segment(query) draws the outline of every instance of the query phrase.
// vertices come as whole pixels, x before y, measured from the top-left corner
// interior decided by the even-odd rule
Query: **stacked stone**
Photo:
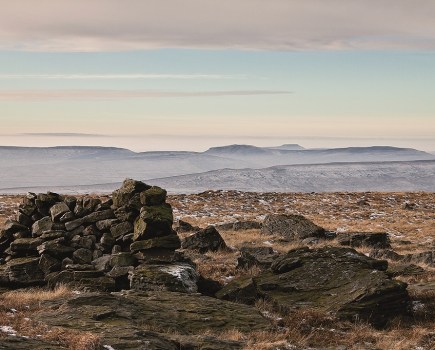
[[[103,202],[99,199],[91,197],[77,198],[52,193],[40,194],[29,193],[23,199],[16,221],[10,219],[0,233],[0,286],[21,286],[66,283],[71,283],[96,289],[115,290],[132,288],[149,289],[146,285],[160,283],[161,275],[145,283],[137,266],[150,265],[149,269],[165,271],[174,277],[173,271],[183,267],[173,266],[168,270],[167,265],[183,261],[182,255],[174,251],[180,247],[180,240],[172,228],[173,218],[171,206],[166,203],[166,191],[158,187],[152,187],[139,181],[126,179],[120,189],[114,191],[112,198]],[[194,268],[190,265],[186,267],[190,271]]]

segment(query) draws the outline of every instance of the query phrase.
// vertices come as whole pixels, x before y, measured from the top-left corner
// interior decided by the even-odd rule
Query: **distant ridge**
[[[284,145],[272,147],[267,147],[265,148],[272,149],[291,150],[304,150],[305,148],[297,144],[284,144]]]
[[[210,148],[206,151],[203,153],[214,154],[267,154],[267,151],[263,148],[251,145],[235,144],[232,145],[216,147],[214,147]]]
[[[426,160],[435,160],[435,155],[413,149],[384,146],[339,148],[327,149],[302,149],[288,150],[296,146],[288,144],[276,148],[258,147],[251,145],[231,145],[211,148],[205,152],[171,151],[134,152],[125,148],[89,146],[29,147],[16,147],[0,146],[0,191],[11,188],[56,187],[73,188],[104,183],[110,184],[120,182],[127,177],[141,179],[158,179],[190,174],[198,174],[225,169],[261,169],[277,166],[306,165],[336,163],[407,162]],[[250,175],[245,178],[247,182],[252,181]],[[371,176],[372,166],[366,176]],[[343,171],[341,166],[337,171]],[[278,181],[278,185],[283,183]]]

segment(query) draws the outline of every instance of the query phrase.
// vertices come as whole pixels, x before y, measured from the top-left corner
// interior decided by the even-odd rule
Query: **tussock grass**
[[[55,300],[65,298],[71,296],[73,292],[67,286],[60,284],[54,289],[36,288],[10,291],[0,294],[0,326],[9,326],[15,331],[17,335],[49,341],[58,344],[71,350],[96,350],[101,348],[100,336],[94,334],[60,327],[51,327],[43,323],[32,320],[32,314],[41,309],[41,303],[45,301]],[[0,339],[8,336],[5,332],[0,332]]]

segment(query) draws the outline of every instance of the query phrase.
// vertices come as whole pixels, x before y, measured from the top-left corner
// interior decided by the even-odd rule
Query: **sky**
[[[212,146],[238,143],[271,146],[287,143],[298,143],[306,147],[331,147],[389,145],[435,151],[435,0],[303,0],[123,0],[22,0],[18,1],[0,0],[0,145],[35,146],[78,145],[98,145],[124,147],[137,151],[158,150],[204,150]]]

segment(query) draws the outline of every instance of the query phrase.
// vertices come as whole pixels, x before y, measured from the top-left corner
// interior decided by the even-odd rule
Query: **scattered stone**
[[[134,194],[139,193],[145,191],[152,186],[147,185],[142,182],[130,179],[126,179],[123,183],[121,188],[113,192],[112,196],[113,202],[114,207],[121,207],[127,205]]]
[[[96,223],[96,227],[99,231],[103,232],[107,232],[110,231],[110,227],[118,223],[119,223],[118,219],[108,219],[104,220],[98,221]]]
[[[101,271],[109,271],[111,268],[110,262],[111,260],[111,255],[104,255],[92,261],[92,263],[95,267],[96,270]]]
[[[182,243],[182,248],[185,249],[197,250],[201,253],[204,253],[208,251],[216,251],[220,249],[227,249],[227,245],[219,233],[214,226],[208,226],[208,227],[193,234],[185,238]]]
[[[37,285],[42,285],[44,282],[44,273],[39,268],[39,257],[25,257],[21,258],[12,259],[4,265],[0,265],[0,285],[9,287],[13,286],[22,287]]]
[[[47,254],[42,254],[39,261],[39,269],[43,271],[45,275],[46,275],[52,272],[58,271],[60,270],[62,266],[60,261],[59,260],[54,258]]]
[[[194,226],[187,222],[183,220],[178,220],[178,223],[176,227],[175,226],[175,231],[181,233],[198,231],[201,229],[197,226]]]
[[[340,318],[352,320],[365,320],[377,326],[384,326],[394,317],[406,315],[408,311],[409,301],[405,283],[391,279],[385,271],[387,267],[387,262],[370,258],[349,248],[326,247],[317,249],[302,248],[289,251],[287,254],[279,256],[273,263],[270,270],[265,271],[252,278],[259,297],[268,299],[278,307],[283,309],[306,308],[312,308],[334,313]],[[252,286],[245,280],[234,280],[220,291],[219,295],[231,300],[237,296],[239,302],[243,295],[242,291]],[[251,293],[245,299],[240,301],[250,302]]]
[[[384,232],[370,233],[372,232],[357,232],[353,233],[342,233],[337,236],[337,240],[339,244],[343,246],[360,247],[365,246],[379,249],[383,249],[390,248],[390,242],[388,234]]]
[[[126,221],[128,222],[122,222],[118,224],[115,224],[111,226],[110,230],[112,237],[116,238],[132,232],[133,232],[134,228],[131,222]]]
[[[260,222],[250,220],[246,221],[239,221],[221,224],[216,226],[217,229],[225,231],[230,231],[228,230],[235,231],[247,230],[256,229],[261,229],[262,225]]]
[[[390,266],[387,271],[387,272],[390,276],[394,277],[403,276],[411,276],[420,275],[425,273],[425,270],[421,267],[417,265],[413,264],[396,264],[398,265]]]
[[[62,244],[56,240],[51,240],[53,241],[49,241],[45,242],[39,246],[37,248],[39,255],[46,254],[47,254],[56,258],[61,259],[72,256],[72,255],[75,250],[73,247],[67,246]]]
[[[43,241],[43,240],[39,238],[19,238],[21,239],[16,239],[11,243],[10,248],[12,252],[17,253],[32,255],[37,254],[37,247],[44,242]]]
[[[110,266],[115,267],[119,267],[132,266],[136,265],[136,258],[129,252],[118,252],[120,253],[112,254],[110,261]]]
[[[249,268],[253,266],[257,266],[261,268],[269,268],[274,260],[279,254],[278,252],[274,251],[272,247],[242,247],[240,250],[240,257],[238,257],[238,263],[237,268]]]
[[[129,290],[116,293],[84,293],[70,297],[66,300],[61,299],[42,303],[40,311],[36,312],[32,317],[36,322],[43,322],[52,327],[68,327],[68,329],[86,330],[92,333],[100,335],[102,344],[108,344],[115,349],[137,349],[141,347],[148,349],[174,350],[181,349],[206,349],[215,350],[226,349],[230,350],[241,349],[244,344],[224,341],[214,338],[194,336],[194,334],[202,334],[206,332],[219,333],[227,331],[233,332],[270,331],[271,323],[254,308],[245,305],[224,301],[209,297],[193,294],[159,291],[138,292]],[[155,333],[145,330],[143,326],[150,324],[158,326],[159,333]]]
[[[314,237],[325,238],[325,229],[323,229],[301,215],[268,214],[265,219],[262,225],[261,232],[264,234],[272,234],[280,236],[287,241],[300,240],[310,237]]]
[[[147,206],[154,206],[161,205],[166,201],[167,191],[157,186],[153,186],[150,188],[140,193],[140,201],[142,205]]]
[[[107,291],[111,292],[116,290],[115,282],[112,278],[102,275],[102,272],[98,271],[84,271],[64,270],[60,272],[55,272],[48,274],[45,278],[47,282],[49,287],[54,287],[60,283],[67,284],[74,287],[80,288],[84,288],[91,291]]]
[[[51,218],[52,221],[55,222],[59,221],[62,216],[67,213],[71,213],[70,209],[67,204],[63,202],[59,202],[59,203],[54,204],[49,210]]]
[[[73,260],[75,263],[82,264],[89,264],[91,263],[93,254],[91,250],[84,248],[78,248],[80,249],[75,250],[73,254]]]
[[[162,290],[189,293],[197,293],[197,282],[199,278],[198,274],[191,265],[179,263],[179,264],[162,265],[154,264],[146,264],[138,266],[129,276],[131,289],[147,291],[154,290]]]
[[[179,238],[176,234],[172,234],[166,236],[137,241],[133,242],[130,246],[130,250],[133,252],[148,250],[159,248],[167,249],[169,250],[173,250],[177,249],[181,247],[181,243]]]
[[[99,221],[112,219],[116,217],[112,209],[105,209],[107,210],[97,211],[90,214],[89,214],[83,218],[85,224],[86,223],[95,223]]]
[[[254,280],[252,276],[244,276],[231,281],[224,287],[215,294],[218,299],[242,302],[249,305],[255,304],[256,300],[260,297],[255,284]]]

